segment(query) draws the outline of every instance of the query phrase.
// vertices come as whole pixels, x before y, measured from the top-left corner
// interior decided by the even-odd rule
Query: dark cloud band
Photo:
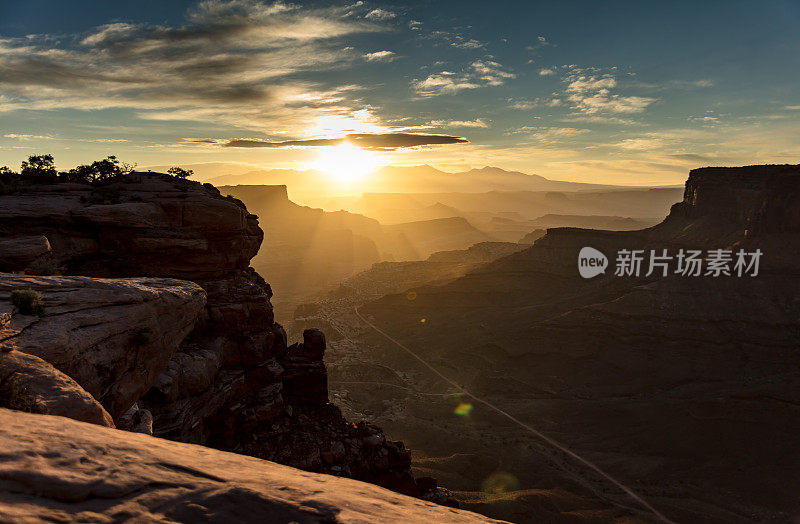
[[[297,140],[274,142],[259,140],[241,139],[231,140],[222,144],[223,147],[249,148],[273,148],[335,146],[348,143],[367,149],[388,149],[407,148],[430,145],[438,145],[468,143],[466,138],[447,135],[440,135],[416,133],[386,133],[384,134],[349,134],[341,138]]]

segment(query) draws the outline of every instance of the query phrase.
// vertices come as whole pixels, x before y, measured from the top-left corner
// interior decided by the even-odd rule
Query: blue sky
[[[111,154],[141,165],[211,162],[239,162],[261,166],[307,168],[317,164],[322,147],[298,145],[298,141],[341,137],[349,133],[419,133],[464,137],[470,142],[405,148],[391,147],[369,153],[376,164],[430,164],[449,170],[489,164],[559,179],[633,184],[680,184],[693,166],[800,162],[800,2],[645,2],[306,2],[291,4],[249,1],[141,2],[0,2],[0,164],[17,165],[28,154],[51,151],[63,168]],[[291,147],[224,148],[228,140],[243,139],[270,142],[294,141]]]

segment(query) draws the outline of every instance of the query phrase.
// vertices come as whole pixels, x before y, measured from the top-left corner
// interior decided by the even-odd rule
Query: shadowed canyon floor
[[[475,269],[450,283],[419,287],[370,302],[368,294],[328,301],[317,315],[338,326],[343,339],[334,341],[329,361],[334,398],[349,412],[363,413],[418,450],[414,466],[453,488],[466,507],[509,520],[535,522],[543,520],[613,520],[622,516],[649,518],[629,497],[519,427],[464,395],[362,321],[352,311],[361,300],[363,317],[413,351],[445,376],[609,471],[672,520],[713,522],[786,521],[800,514],[795,487],[800,457],[793,436],[800,427],[800,410],[797,405],[800,328],[800,273],[800,216],[800,169],[796,166],[756,166],[747,168],[693,170],[683,199],[661,225],[631,233],[555,228],[530,248]],[[761,249],[764,254],[758,277],[707,277],[625,278],[613,276],[614,253],[621,249]],[[577,255],[582,246],[592,246],[609,255],[613,270],[590,281],[577,276]]]

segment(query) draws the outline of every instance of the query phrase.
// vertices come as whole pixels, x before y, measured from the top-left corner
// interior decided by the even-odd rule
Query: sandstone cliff
[[[284,329],[274,321],[270,286],[247,264],[259,249],[263,236],[257,220],[238,199],[222,197],[213,186],[175,179],[165,175],[138,173],[98,186],[65,183],[29,186],[24,193],[0,195],[0,246],[10,246],[0,258],[1,268],[33,274],[49,273],[126,279],[115,284],[95,279],[93,287],[119,286],[107,292],[125,301],[131,297],[121,288],[148,284],[138,277],[168,277],[194,281],[197,299],[204,293],[207,303],[200,314],[169,306],[153,318],[153,332],[163,337],[157,351],[138,361],[135,354],[103,351],[105,361],[87,367],[83,362],[95,362],[85,354],[99,351],[94,344],[54,353],[34,337],[19,337],[32,341],[19,350],[41,356],[73,379],[96,398],[118,423],[133,403],[152,412],[154,435],[262,457],[307,469],[369,480],[409,494],[433,496],[436,482],[431,479],[414,480],[410,473],[410,454],[401,443],[388,441],[378,428],[365,424],[353,425],[343,418],[337,407],[327,402],[327,378],[322,360],[325,341],[312,331],[304,342],[289,349]],[[12,282],[7,286],[46,287],[45,297],[55,297],[64,280],[30,277],[30,282]],[[188,337],[166,337],[167,327]],[[130,330],[112,329],[119,336],[130,336]],[[119,313],[120,323],[132,320]],[[49,322],[47,314],[37,322]],[[58,306],[47,304],[46,312]]]
[[[496,522],[478,515],[406,497],[378,487],[351,480],[313,474],[253,458],[131,433],[122,432],[57,417],[26,414],[0,409],[0,449],[4,450],[0,470],[0,519],[1,523],[72,521],[96,522],[117,521],[168,522],[422,522],[461,523]]]

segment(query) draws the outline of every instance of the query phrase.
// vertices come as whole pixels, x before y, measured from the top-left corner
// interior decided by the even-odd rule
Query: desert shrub
[[[20,175],[6,166],[0,166],[0,194],[7,194],[12,193],[18,189],[20,185]]]
[[[37,259],[25,269],[25,274],[38,275],[62,275],[65,269],[59,265],[57,260],[51,255],[47,255]]]
[[[129,340],[132,345],[137,347],[142,346],[150,342],[151,336],[151,329],[144,327],[139,328],[135,328],[130,331]]]
[[[171,167],[166,171],[170,174],[178,178],[185,179],[194,174],[192,170],[186,170],[179,167]]]
[[[31,394],[28,388],[22,385],[19,380],[12,376],[4,382],[2,388],[0,388],[0,407],[20,411],[32,413],[47,414],[47,410],[38,399],[35,395]]]
[[[11,302],[18,309],[21,314],[28,315],[42,315],[44,311],[44,306],[41,294],[35,290],[29,289],[24,289],[22,290],[12,290],[11,295]]]

